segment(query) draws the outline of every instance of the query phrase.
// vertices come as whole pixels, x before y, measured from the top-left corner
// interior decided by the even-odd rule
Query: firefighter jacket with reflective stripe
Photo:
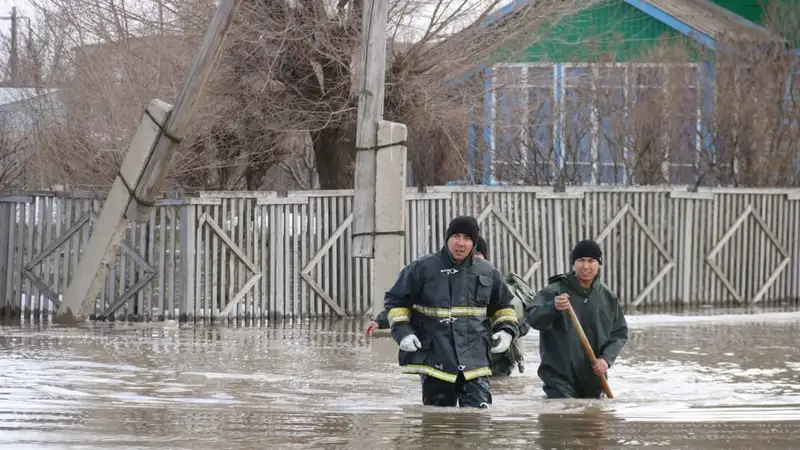
[[[499,272],[488,262],[470,257],[458,266],[453,262],[445,246],[440,252],[423,257],[411,263],[402,270],[394,286],[386,293],[385,302],[393,337],[398,343],[409,334],[415,333],[423,346],[415,352],[399,351],[398,360],[404,372],[424,374],[454,383],[461,371],[466,381],[491,374],[490,361],[491,335],[501,329],[515,338],[518,332],[518,320],[511,302],[513,295]]]

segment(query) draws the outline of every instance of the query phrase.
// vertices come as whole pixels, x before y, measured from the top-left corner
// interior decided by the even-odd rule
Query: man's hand
[[[554,298],[554,305],[557,311],[564,311],[570,308],[569,294],[563,293]]]
[[[602,358],[597,358],[594,364],[593,365],[593,370],[595,374],[599,376],[604,374],[608,371],[609,367],[607,362]]]
[[[495,340],[499,341],[498,344],[490,349],[490,353],[501,353],[505,352],[508,348],[512,341],[512,336],[505,331],[499,331],[494,333],[492,337]]]
[[[370,321],[369,321],[365,329],[365,336],[368,337],[372,336],[373,332],[377,329],[379,328],[379,325],[376,321],[372,320]]]
[[[414,352],[422,347],[421,343],[415,334],[412,333],[402,339],[399,345],[400,349],[407,352]]]

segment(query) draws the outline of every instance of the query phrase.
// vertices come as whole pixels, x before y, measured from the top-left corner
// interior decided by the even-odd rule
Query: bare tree
[[[332,15],[330,5],[320,1],[310,1],[297,4],[246,2],[241,12],[242,18],[218,77],[218,86],[224,83],[230,93],[226,97],[244,96],[248,100],[229,103],[243,114],[257,117],[250,142],[266,134],[283,130],[304,129],[310,132],[322,188],[344,188],[352,185],[355,155],[356,70],[360,30],[361,2],[339,2],[339,15]],[[527,47],[545,21],[553,21],[584,6],[578,2],[537,2],[537,8],[526,6],[490,28],[480,25],[494,6],[463,0],[458,2],[407,3],[400,1],[391,3],[391,44],[387,73],[385,118],[408,124],[410,131],[410,150],[416,179],[433,177],[422,161],[437,161],[446,167],[455,162],[462,168],[468,112],[480,99],[480,86],[474,82],[456,83],[452,88],[442,88],[446,83],[465,75],[481,61],[489,62],[499,48]],[[417,28],[415,39],[404,44],[398,37],[408,33],[411,18]],[[248,118],[243,117],[235,123],[246,123]],[[418,151],[425,159],[414,156]]]
[[[362,2],[313,0],[297,2],[263,2],[247,0],[238,12],[236,25],[229,35],[226,48],[197,111],[196,125],[180,147],[171,177],[174,189],[259,189],[269,168],[309,153],[302,145],[287,145],[283,133],[308,133],[321,188],[352,187],[355,155],[355,112]],[[109,184],[146,102],[153,97],[172,99],[186,72],[187,65],[213,11],[214,3],[206,0],[167,0],[130,4],[120,0],[34,0],[42,18],[39,28],[51,30],[46,47],[51,50],[36,52],[41,73],[68,60],[70,70],[51,71],[52,75],[69,72],[69,78],[57,81],[68,119],[60,128],[50,128],[42,143],[73,141],[67,157],[62,148],[51,149],[53,167],[84,166],[83,174],[64,169],[52,180],[71,185]],[[475,68],[506,58],[529,45],[563,17],[590,6],[592,2],[551,0],[524,5],[490,26],[482,26],[500,2],[432,0],[428,2],[393,0],[390,4],[390,48],[387,75],[385,118],[406,123],[410,129],[410,155],[416,179],[423,184],[443,182],[464,172],[468,112],[479,105],[482,89]]]
[[[714,108],[704,107],[702,121],[705,127],[701,142],[701,177],[697,184],[762,187],[767,186],[800,186],[800,78],[800,57],[788,50],[800,43],[800,11],[790,5],[770,5],[765,16],[765,24],[780,38],[769,41],[745,41],[734,36],[723,36],[714,55],[716,104]]]
[[[20,136],[15,130],[15,125],[11,116],[5,113],[0,113],[0,195],[7,192],[14,187],[22,187],[20,183],[25,165],[27,157],[24,136]]]

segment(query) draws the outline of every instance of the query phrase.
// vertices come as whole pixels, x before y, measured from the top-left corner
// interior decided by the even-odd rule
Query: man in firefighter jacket
[[[364,332],[366,337],[372,336],[375,330],[381,329],[389,329],[388,310],[385,309],[374,318],[370,320],[365,328]],[[488,254],[488,245],[484,239],[480,235],[475,244],[475,248],[473,253],[473,257],[483,259],[489,261]],[[524,315],[521,320],[519,314],[518,315],[518,319],[524,322],[520,323],[520,327],[526,325]],[[493,361],[498,356],[496,355],[492,357]],[[512,345],[506,353],[510,352]]]
[[[438,252],[421,258],[404,267],[393,287],[386,293],[385,304],[393,337],[400,347],[398,358],[403,372],[421,374],[423,405],[487,408],[492,403],[491,386],[488,377],[492,375],[490,353],[505,353],[518,331],[518,320],[511,302],[513,295],[500,274],[489,262],[474,257],[474,247],[479,235],[479,227],[474,217],[460,215],[451,221],[446,232],[446,245]]]
[[[517,335],[505,352],[501,353],[493,353],[491,356],[492,376],[510,376],[515,365],[520,373],[524,373],[524,355],[522,339],[530,329],[530,325],[526,321],[526,309],[534,295],[521,277],[514,273],[509,273],[505,280],[513,294],[512,305],[516,312],[519,330]],[[474,257],[489,261],[489,255],[488,244],[485,239],[479,236],[475,248]]]

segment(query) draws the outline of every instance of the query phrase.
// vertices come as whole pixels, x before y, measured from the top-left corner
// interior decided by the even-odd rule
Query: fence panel
[[[476,216],[489,246],[490,259],[502,273],[519,273],[535,290],[544,286],[549,276],[570,270],[569,251],[578,240],[595,238],[604,249],[603,279],[629,308],[696,305],[735,306],[770,303],[800,299],[800,189],[701,189],[696,193],[680,187],[582,187],[554,193],[550,187],[500,187],[464,186],[430,188],[423,193],[411,188],[407,197],[405,262],[409,262],[442,248],[448,220],[459,214]],[[145,319],[228,317],[246,319],[356,316],[371,311],[373,261],[351,257],[352,190],[291,192],[282,197],[273,192],[212,192],[189,198],[160,200],[147,221],[129,226],[120,250],[112,262],[93,315],[100,318],[135,317]],[[101,193],[29,192],[0,198],[0,305],[6,314],[47,315],[56,310],[88,242],[105,194]]]

